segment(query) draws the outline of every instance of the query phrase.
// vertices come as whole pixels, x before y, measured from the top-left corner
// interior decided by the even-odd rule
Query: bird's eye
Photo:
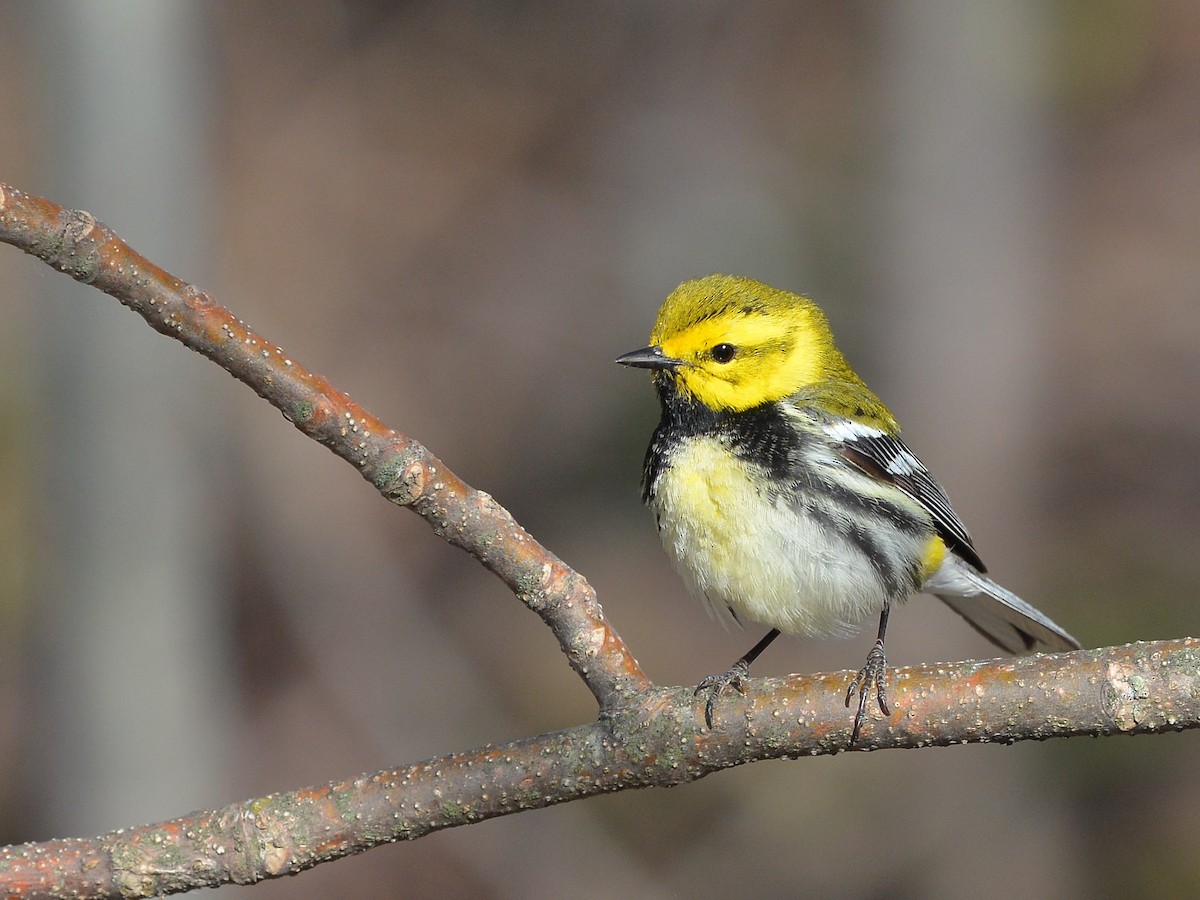
[[[727,363],[733,360],[737,353],[737,349],[734,345],[727,343],[721,343],[714,346],[710,352],[711,358],[718,363]]]

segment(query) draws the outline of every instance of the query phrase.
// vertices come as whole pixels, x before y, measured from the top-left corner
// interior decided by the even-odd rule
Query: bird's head
[[[739,412],[788,397],[810,386],[826,382],[862,385],[836,347],[825,315],[812,300],[741,276],[713,275],[680,284],[662,303],[651,336],[651,346],[618,357],[618,364],[653,369],[659,391],[680,393],[713,410]]]

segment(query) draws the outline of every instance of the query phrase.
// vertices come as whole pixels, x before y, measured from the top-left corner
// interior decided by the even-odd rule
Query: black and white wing
[[[984,636],[1009,652],[1021,652],[1041,643],[1055,650],[1079,649],[1080,645],[1076,639],[1038,610],[989,578],[965,527],[954,511],[944,490],[920,461],[899,438],[882,430],[851,419],[840,418],[825,422],[823,427],[845,459],[865,473],[891,483],[918,502],[930,513],[938,533],[953,553],[926,586]]]
[[[965,526],[954,511],[945,491],[924,465],[900,438],[878,428],[851,419],[839,418],[824,423],[824,430],[835,442],[839,453],[849,462],[871,476],[890,482],[920,504],[930,513],[938,533],[950,548],[982,572],[986,571]]]

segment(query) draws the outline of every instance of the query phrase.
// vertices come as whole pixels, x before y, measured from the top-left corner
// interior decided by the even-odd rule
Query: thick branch
[[[649,683],[617,633],[607,624],[590,584],[532,538],[492,497],[465,484],[421,444],[390,428],[320,376],[309,371],[232,315],[206,292],[171,275],[136,252],[88,212],[67,209],[0,183],[0,241],[8,242],[78,280],[104,291],[143,317],[149,325],[210,359],[280,410],[295,427],[348,461],[390,501],[415,509],[443,539],[469,552],[499,577],[550,626],[570,660],[604,710],[611,709]]]
[[[846,748],[851,721],[841,701],[848,674],[844,673],[750,680],[746,696],[724,698],[715,729],[705,729],[702,711],[689,688],[651,688],[639,705],[592,724],[306,790],[274,795],[155,825],[117,831],[91,840],[62,840],[0,849],[0,888],[17,897],[147,897],[228,883],[248,883],[285,875],[383,843],[414,839],[438,830],[619,790],[684,783],[728,767],[759,760],[827,754]],[[1200,726],[1200,641],[1189,639],[1056,655],[895,669],[894,713],[890,721],[874,720],[866,729],[864,749],[901,748],[1073,736],[1156,733]]]

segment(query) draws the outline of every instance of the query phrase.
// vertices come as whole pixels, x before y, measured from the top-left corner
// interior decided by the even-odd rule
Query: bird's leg
[[[750,665],[780,634],[779,629],[772,629],[726,672],[706,677],[701,681],[695,690],[694,695],[707,694],[705,709],[705,721],[708,728],[712,729],[715,703],[721,692],[731,686],[744,695],[744,682],[748,674]]]
[[[885,636],[890,606],[885,604],[881,613],[877,639],[868,656],[865,664],[851,681],[847,691],[845,705],[849,707],[854,693],[858,691],[859,699],[850,742],[851,746],[856,743],[864,720],[872,689],[874,690],[879,707],[886,717],[891,715],[887,700],[885,643]]]

